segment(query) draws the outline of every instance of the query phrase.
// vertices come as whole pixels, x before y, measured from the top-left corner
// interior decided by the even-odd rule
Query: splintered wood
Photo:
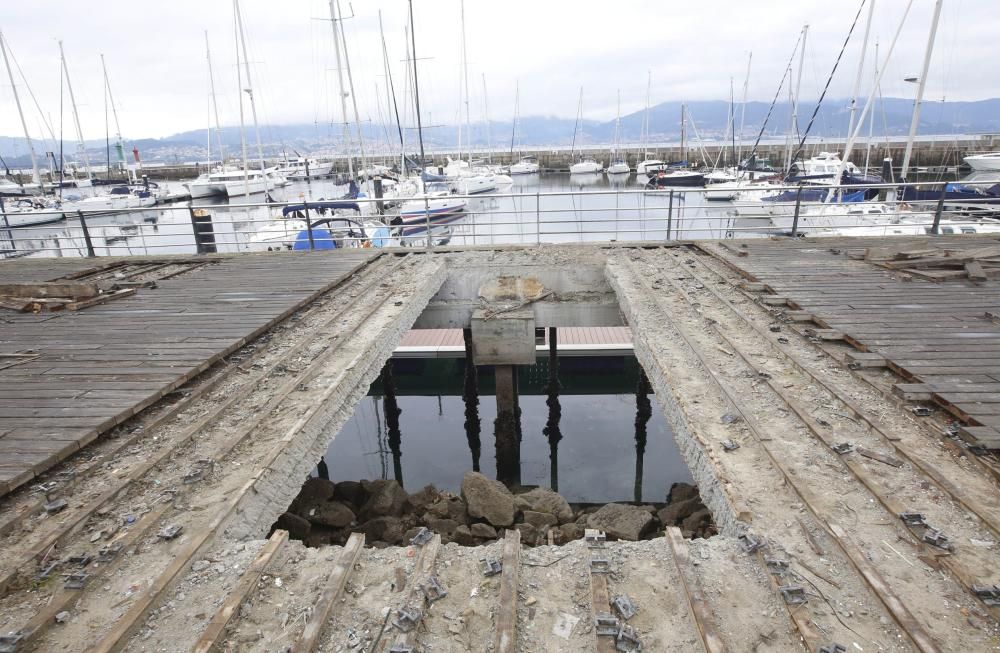
[[[964,279],[968,279],[975,282],[984,282],[991,278],[1000,277],[1000,245],[992,245],[971,249],[951,249],[904,246],[900,248],[888,247],[874,247],[866,249],[864,259],[870,262],[892,270],[898,270],[917,277],[934,281]]]

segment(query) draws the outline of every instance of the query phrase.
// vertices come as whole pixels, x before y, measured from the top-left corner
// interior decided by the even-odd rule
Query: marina
[[[0,175],[0,653],[67,652],[522,653],[1000,651],[1000,98],[986,67],[1000,16],[987,1],[856,2],[833,8],[809,0],[777,10],[725,0],[711,7],[573,6],[384,0],[359,6],[332,0],[276,8],[258,0],[179,1],[154,12],[131,6],[14,8],[2,21]]]

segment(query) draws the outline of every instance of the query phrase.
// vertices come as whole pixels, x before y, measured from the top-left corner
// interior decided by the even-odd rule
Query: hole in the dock
[[[717,532],[709,510],[703,505],[641,366],[632,355],[538,357],[534,365],[466,366],[466,358],[393,358],[335,438],[298,496],[274,525],[311,546],[344,545],[351,532],[364,532],[368,545],[407,545],[422,526],[441,535],[443,541],[476,546],[502,536],[504,528],[518,528],[526,545],[561,543],[582,538],[586,527],[605,531],[609,539],[648,539],[663,534],[665,526],[678,526],[686,537],[709,537]]]

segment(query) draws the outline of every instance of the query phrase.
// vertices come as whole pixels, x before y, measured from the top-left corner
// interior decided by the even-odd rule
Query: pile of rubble
[[[655,537],[667,526],[679,526],[686,537],[708,537],[716,533],[710,512],[701,502],[696,486],[677,483],[671,488],[666,503],[643,505],[612,503],[599,506],[572,506],[558,493],[546,488],[518,488],[515,493],[501,483],[476,472],[467,472],[463,478],[460,496],[428,486],[410,495],[394,480],[332,482],[318,478],[309,478],[286,513],[280,516],[273,527],[288,530],[291,537],[303,541],[307,546],[344,545],[352,532],[364,532],[367,543],[377,547],[406,544],[423,526],[441,535],[443,543],[452,542],[466,546],[476,546],[501,538],[505,527],[520,530],[522,544],[530,546],[549,543],[561,544],[583,538],[585,528],[594,528],[605,532],[610,539],[635,541]]]

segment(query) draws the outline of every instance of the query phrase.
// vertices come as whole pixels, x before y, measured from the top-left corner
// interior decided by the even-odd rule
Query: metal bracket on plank
[[[764,558],[765,563],[769,571],[772,575],[781,576],[785,574],[789,571],[789,562],[786,560],[770,557],[765,555]]]
[[[18,645],[24,639],[24,633],[20,631],[12,631],[5,635],[0,635],[0,653],[16,653]]]
[[[745,553],[751,554],[763,547],[763,542],[752,535],[748,534],[743,534],[738,536],[738,540]]]
[[[502,572],[502,563],[500,560],[484,558],[480,560],[481,564],[481,569],[484,576],[489,577],[497,575]]]
[[[590,560],[590,572],[593,574],[607,574],[611,572],[610,559],[603,557],[595,557]]]
[[[739,449],[741,445],[737,442],[733,440],[729,439],[721,442],[721,445],[724,451],[729,452]]]
[[[972,586],[973,593],[989,607],[996,607],[1000,606],[1000,586],[996,585],[989,586],[985,585],[978,585],[974,583]]]
[[[622,620],[627,621],[636,614],[637,611],[635,606],[631,600],[627,595],[618,595],[612,599],[611,604],[614,609]]]
[[[427,579],[427,583],[419,585],[419,587],[423,594],[427,603],[431,604],[440,599],[444,598],[448,594],[447,590],[443,587],[435,576],[431,576]]]
[[[392,621],[393,626],[405,633],[414,629],[422,618],[422,613],[421,609],[404,607],[396,610],[397,618]]]
[[[595,627],[597,636],[607,636],[616,637],[619,629],[620,623],[618,619],[609,613],[598,613],[595,617]]]
[[[68,563],[76,565],[80,567],[86,567],[93,559],[93,555],[86,553],[79,554],[73,555],[67,558]]]
[[[414,653],[414,648],[411,646],[403,644],[395,644],[389,649],[389,653]]]
[[[432,531],[425,527],[420,527],[417,533],[410,539],[410,544],[416,546],[422,546],[430,542],[434,535]]]
[[[604,546],[606,542],[606,534],[602,531],[595,529],[588,529],[585,529],[584,540],[589,548],[599,548]]]
[[[803,586],[791,584],[778,587],[779,591],[787,604],[792,605],[800,605],[805,603],[809,600]]]
[[[831,448],[834,452],[840,455],[845,455],[854,451],[854,445],[849,442],[843,442],[836,444],[832,445]]]
[[[931,408],[926,406],[915,406],[910,409],[912,413],[917,416],[930,416],[933,412]]]
[[[922,513],[916,512],[904,512],[899,514],[900,518],[907,527],[928,527],[925,517]]]
[[[172,540],[179,536],[183,530],[183,526],[174,524],[163,528],[157,535],[160,539],[167,540]]]
[[[637,653],[642,651],[642,644],[635,630],[629,625],[621,625],[615,638],[615,649],[620,653]]]
[[[921,537],[922,541],[944,550],[950,551],[954,551],[954,546],[947,536],[943,534],[940,530],[933,528],[927,528]]]
[[[54,514],[59,512],[67,507],[68,503],[66,499],[61,498],[44,504],[44,509],[46,513],[50,514]]]
[[[104,547],[98,550],[96,558],[98,562],[104,563],[108,563],[114,560],[117,556],[124,548],[122,543],[118,542]]]
[[[81,571],[67,575],[64,587],[70,589],[82,590],[88,582],[90,575]]]
[[[846,653],[847,649],[844,645],[837,643],[831,643],[820,647],[819,646],[818,653]]]

